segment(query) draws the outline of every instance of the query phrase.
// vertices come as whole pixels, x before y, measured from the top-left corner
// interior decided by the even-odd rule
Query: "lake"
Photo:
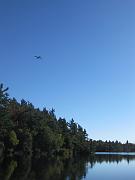
[[[69,159],[66,160],[59,157],[50,160],[45,159],[41,158],[37,158],[33,159],[29,156],[25,156],[17,158],[11,159],[12,158],[5,159],[1,159],[0,162],[0,180],[135,180],[135,154],[133,153],[112,153],[108,154],[102,153],[98,153],[93,156],[89,157],[81,157]]]

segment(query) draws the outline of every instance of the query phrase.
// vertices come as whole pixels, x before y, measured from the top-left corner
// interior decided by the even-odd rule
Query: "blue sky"
[[[128,140],[135,143],[135,49],[135,0],[71,0],[16,0],[0,0],[0,51],[1,55],[0,62],[0,81],[10,87],[9,92],[10,96],[19,100],[23,98],[31,102],[37,107],[47,107],[48,109],[55,108],[57,117],[64,117],[69,121],[72,117],[87,130],[89,137],[94,139],[113,140],[117,139],[123,142]],[[40,55],[43,57],[41,61],[34,60],[34,55]]]

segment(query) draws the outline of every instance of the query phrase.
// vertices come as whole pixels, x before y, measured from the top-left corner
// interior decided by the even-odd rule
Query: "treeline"
[[[99,140],[97,141],[93,141],[93,146],[95,147],[95,151],[98,152],[135,152],[135,144],[131,143],[128,142],[128,141],[125,143],[118,142],[117,139],[114,143],[114,141],[105,141]]]
[[[0,157],[3,153],[11,155],[16,154],[28,153],[26,154],[32,154],[36,156],[52,156],[58,154],[67,157],[74,155],[81,154],[90,154],[96,152],[94,151],[101,152],[135,152],[135,144],[128,143],[128,141],[124,144],[117,141],[116,142],[106,141],[105,142],[100,140],[96,141],[88,138],[88,135],[85,129],[84,129],[72,119],[70,122],[67,122],[66,119],[62,118],[57,119],[55,113],[55,109],[48,110],[44,107],[42,111],[38,108],[35,108],[33,104],[22,99],[20,103],[14,98],[10,98],[7,92],[9,88],[4,88],[2,83],[0,86]]]
[[[23,98],[20,103],[14,98],[10,98],[7,92],[9,88],[4,88],[2,83],[0,86],[0,153],[2,154],[3,150],[7,154],[16,154],[27,153],[37,155],[51,156],[57,154],[66,156],[70,156],[78,154],[84,154],[94,152],[91,145],[92,141],[88,139],[88,135],[85,129],[84,129],[72,119],[69,123],[63,118],[57,119],[55,113],[54,109],[48,110],[45,108],[42,110],[34,107],[32,103],[25,101]]]

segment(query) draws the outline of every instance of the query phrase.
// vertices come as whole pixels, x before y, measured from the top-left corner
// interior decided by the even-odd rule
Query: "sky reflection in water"
[[[115,180],[134,180],[135,178],[135,156],[131,153],[127,155],[127,153],[119,153],[117,156],[115,152],[114,155],[110,154],[100,154],[96,155],[97,157],[96,156],[97,161],[92,168],[89,168],[87,174],[86,178],[84,178],[82,179],[91,180],[89,179],[94,180]]]

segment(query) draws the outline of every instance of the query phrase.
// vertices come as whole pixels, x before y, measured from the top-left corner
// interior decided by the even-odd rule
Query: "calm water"
[[[0,180],[135,180],[135,154],[115,154],[117,153],[111,154],[106,154],[102,153],[104,154],[97,154],[93,157],[79,158],[67,160],[62,160],[61,158],[57,158],[57,160],[33,159],[30,157],[24,157],[13,159],[1,159],[0,162]]]

